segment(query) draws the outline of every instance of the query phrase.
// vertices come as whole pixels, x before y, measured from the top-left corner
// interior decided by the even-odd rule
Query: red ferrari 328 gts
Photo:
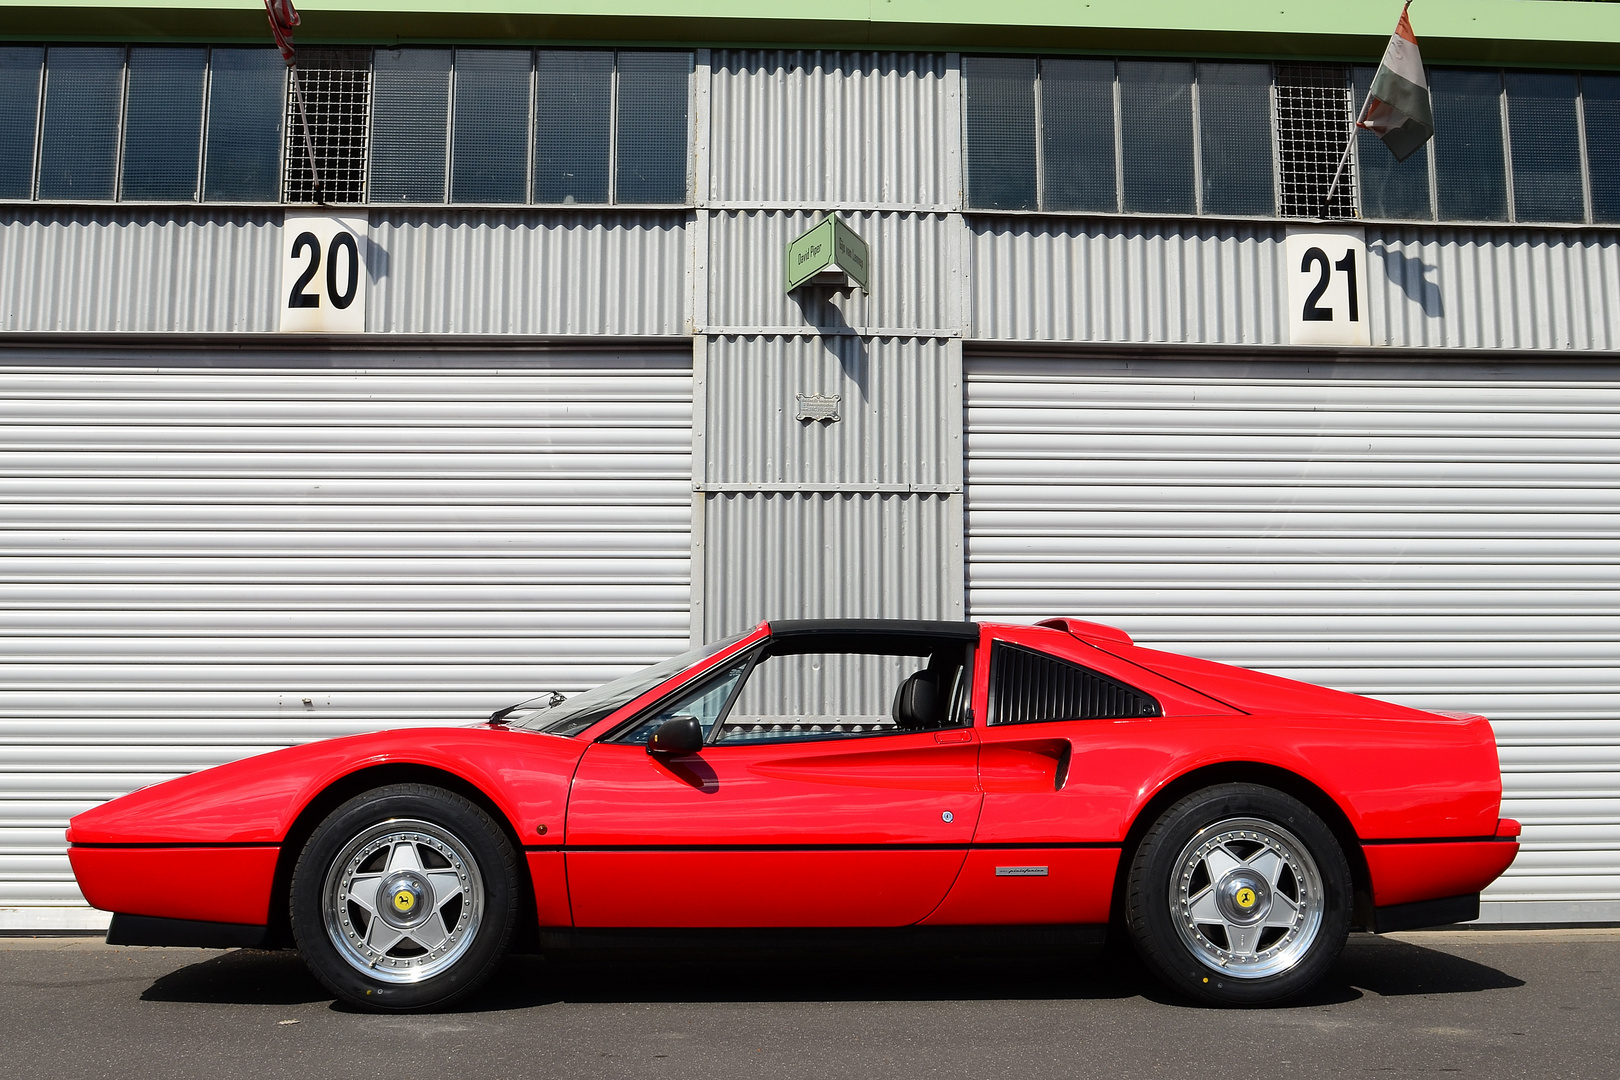
[[[1516,857],[1519,824],[1499,817],[1501,784],[1493,732],[1484,717],[1436,714],[1134,645],[1124,631],[1069,618],[1037,625],[872,621],[773,622],[578,695],[535,698],[472,726],[382,731],[272,752],[143,789],[75,817],[68,832],[72,865],[89,902],[114,913],[108,940],[121,945],[296,946],[329,989],[347,1002],[387,1011],[440,1007],[478,987],[514,943],[544,948],[714,936],[733,942],[882,934],[926,941],[973,933],[1098,941],[1110,923],[1127,935],[1149,968],[1178,991],[1213,1004],[1260,1004],[1297,994],[1324,976],[1354,925],[1382,932],[1477,918],[1480,891]]]

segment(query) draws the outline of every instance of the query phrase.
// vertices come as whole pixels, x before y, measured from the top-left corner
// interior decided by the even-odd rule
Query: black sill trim
[[[199,842],[106,843],[88,843],[76,842],[69,845],[70,848],[94,849],[277,849],[282,845],[276,842]]]
[[[1480,915],[1480,893],[1474,893],[1406,904],[1382,906],[1374,909],[1372,930],[1379,934],[1441,926],[1477,920]]]
[[[1518,843],[1521,837],[1477,836],[1475,837],[1450,837],[1387,839],[1369,839],[1360,841],[1363,847],[1398,845],[1415,845],[1502,842]]]
[[[1014,851],[1061,849],[1120,849],[1122,845],[1116,842],[1038,842],[1032,843],[959,844],[905,844],[747,845],[604,845],[549,847],[526,845],[525,851],[562,851],[567,853],[700,852],[780,852],[943,851],[1003,850]]]
[[[936,950],[943,946],[993,948],[1090,946],[1104,943],[1108,929],[1107,924],[1030,924],[1026,925],[905,926],[888,928],[708,928],[676,929],[540,927],[536,944],[543,950],[582,949],[685,949],[722,950],[775,949],[794,950],[842,948],[866,950],[880,948]]]
[[[114,913],[107,934],[106,943],[114,945],[184,947],[205,948],[259,948],[265,944],[268,934],[267,926],[166,918]]]

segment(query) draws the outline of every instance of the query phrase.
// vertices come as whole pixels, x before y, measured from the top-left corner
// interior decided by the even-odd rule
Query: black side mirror
[[[688,755],[698,753],[703,747],[703,733],[698,720],[694,716],[684,715],[667,720],[652,733],[646,745],[648,754]]]

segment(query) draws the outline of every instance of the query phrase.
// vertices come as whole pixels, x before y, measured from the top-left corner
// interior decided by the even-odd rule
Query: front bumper
[[[120,914],[170,920],[261,926],[268,925],[272,883],[279,854],[278,845],[231,845],[227,846],[71,844],[67,852],[79,886],[91,906]]]

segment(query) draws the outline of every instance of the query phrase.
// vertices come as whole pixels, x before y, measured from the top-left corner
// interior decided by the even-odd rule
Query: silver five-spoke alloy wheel
[[[322,913],[327,933],[340,958],[370,978],[389,983],[411,983],[429,979],[452,966],[469,949],[479,929],[485,904],[484,885],[476,863],[466,844],[443,826],[415,819],[396,819],[372,825],[351,840],[333,861],[322,888]]]
[[[1310,949],[1323,923],[1324,893],[1321,875],[1305,844],[1275,823],[1254,818],[1237,817],[1219,821],[1198,832],[1184,847],[1176,861],[1168,896],[1173,924],[1192,954],[1207,967],[1236,979],[1260,979],[1290,970]]]

